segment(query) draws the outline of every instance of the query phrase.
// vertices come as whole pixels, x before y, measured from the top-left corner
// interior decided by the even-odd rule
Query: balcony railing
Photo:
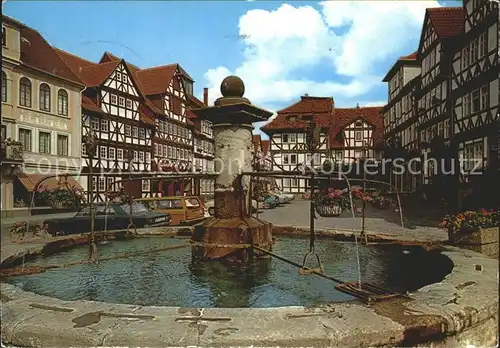
[[[23,162],[23,155],[22,142],[14,141],[9,138],[2,142],[0,148],[0,159],[2,163],[19,163]]]

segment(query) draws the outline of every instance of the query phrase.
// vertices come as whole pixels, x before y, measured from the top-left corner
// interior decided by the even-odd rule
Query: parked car
[[[169,196],[167,197],[157,197],[136,199],[136,201],[142,203],[150,209],[160,213],[168,213],[171,217],[171,224],[174,225],[189,224],[199,222],[205,218],[204,209],[199,198],[195,196]]]
[[[205,209],[208,215],[211,216],[215,215],[215,211],[214,200],[209,200],[204,203]],[[252,213],[254,213],[256,212],[258,208],[258,204],[256,200],[252,200]]]
[[[274,191],[277,195],[282,196],[288,200],[288,202],[289,202],[295,199],[295,195],[293,194],[284,193],[284,192],[278,189],[275,189]]]
[[[171,221],[171,216],[167,213],[154,213],[149,211],[149,209],[140,203],[134,202],[132,205],[115,203],[100,203],[95,205],[94,231],[115,230],[126,230],[130,223],[130,209],[132,209],[132,222],[138,228],[153,227],[169,225]],[[85,233],[90,231],[90,206],[86,206],[72,217],[66,218],[57,218],[43,221],[48,231],[53,236]]]
[[[263,208],[266,209],[270,209],[274,208],[278,206],[280,202],[279,201],[279,197],[276,195],[270,194],[264,197]]]
[[[275,195],[278,199],[279,204],[283,204],[290,203],[292,199],[291,200],[290,195],[284,194],[279,191],[275,190],[273,191],[269,191],[270,196],[271,195]]]

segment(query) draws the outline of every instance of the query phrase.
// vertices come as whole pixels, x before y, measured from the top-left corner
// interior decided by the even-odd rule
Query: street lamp
[[[95,236],[94,225],[95,221],[93,201],[93,158],[95,157],[97,150],[97,139],[96,134],[92,132],[83,138],[84,144],[89,161],[89,179],[90,183],[89,192],[89,204],[90,226],[89,256],[89,261],[93,260],[96,263],[98,263],[98,255],[97,246],[95,240]]]

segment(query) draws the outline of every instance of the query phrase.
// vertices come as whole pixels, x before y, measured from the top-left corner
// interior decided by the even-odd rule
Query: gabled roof
[[[85,67],[79,70],[79,75],[81,80],[84,81],[87,87],[95,87],[99,86],[106,81],[107,77],[108,78],[121,62],[122,61],[113,61],[111,62],[97,64]]]
[[[333,112],[334,102],[332,97],[318,97],[302,96],[301,100],[277,112],[276,118],[261,128],[262,131],[267,132],[276,130],[297,129],[305,129],[308,125],[308,121],[304,120],[302,116],[313,116],[315,123],[321,127],[330,127],[333,122]],[[290,116],[296,116],[295,120],[290,121]]]
[[[140,82],[143,87],[143,92],[147,95],[161,94],[165,92],[170,84],[177,70],[178,64],[169,64],[171,65],[160,66],[146,69],[142,69],[137,72]]]
[[[83,86],[82,82],[64,62],[48,43],[37,31],[26,26],[20,28],[21,42],[21,61],[23,65],[39,70],[63,79],[77,84]]]
[[[107,51],[105,51],[103,55],[99,61],[99,63],[103,63],[122,60],[122,58],[120,58]],[[134,68],[132,69],[141,70],[136,66],[134,65],[129,62],[127,62],[129,68]]]
[[[383,122],[381,113],[383,106],[376,106],[374,107],[339,108],[335,108],[335,117],[336,121],[334,126],[329,134],[330,146],[332,148],[338,148],[344,145],[339,136],[344,130],[344,128],[356,121],[356,120],[361,119],[365,121],[374,127],[372,135],[375,144],[381,141],[383,136]]]
[[[459,36],[464,33],[465,17],[465,13],[463,7],[445,7],[427,8],[424,19],[420,38],[419,47],[417,51],[417,59],[419,57],[424,40],[424,34],[426,29],[426,25],[431,25],[436,33],[439,40],[443,40]]]
[[[395,74],[401,66],[417,66],[417,68],[420,64],[417,59],[417,51],[414,52],[408,55],[400,57],[389,70],[386,75],[383,79],[382,81],[384,82],[388,82]]]

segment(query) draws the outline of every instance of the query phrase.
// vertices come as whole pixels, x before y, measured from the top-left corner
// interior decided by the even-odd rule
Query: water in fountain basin
[[[217,262],[191,263],[190,248],[152,253],[145,255],[103,262],[98,265],[88,264],[50,270],[36,275],[13,277],[6,280],[29,291],[66,300],[89,300],[130,304],[193,307],[267,307],[297,305],[309,306],[334,301],[346,301],[354,298],[335,290],[333,282],[313,275],[301,276],[296,268],[274,258],[247,265],[231,264]],[[359,245],[359,264],[364,281],[400,291],[425,285],[431,282],[425,277],[419,277],[419,269],[429,270],[422,262],[422,256],[437,269],[436,263],[443,263],[442,258],[449,259],[439,254],[433,255],[419,249],[404,254],[404,248],[398,246],[380,247]],[[346,281],[358,281],[357,256],[354,244],[321,239],[317,242],[316,251],[321,257],[327,274]],[[115,241],[99,247],[101,257],[163,247],[186,242],[186,240],[169,238],[141,238],[128,241]],[[304,254],[308,249],[308,239],[280,238],[273,248],[273,252],[300,263]],[[45,258],[38,258],[25,266],[66,263],[87,258],[88,248],[80,247]],[[445,266],[433,282],[439,280],[452,269]]]

